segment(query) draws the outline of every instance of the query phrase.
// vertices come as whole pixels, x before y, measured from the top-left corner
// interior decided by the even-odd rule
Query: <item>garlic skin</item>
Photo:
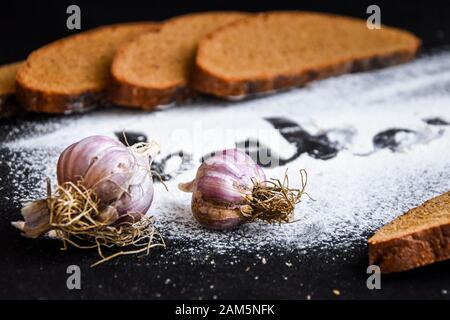
[[[111,206],[116,209],[119,217],[128,214],[138,218],[146,213],[150,207],[153,199],[153,182],[150,168],[151,160],[159,150],[159,146],[155,143],[146,146],[147,148],[144,152],[140,149],[133,146],[129,147],[114,139],[103,136],[91,136],[71,145],[63,151],[59,158],[57,166],[57,174],[58,182],[61,186],[65,182],[82,183],[86,188],[94,190],[103,206]]]
[[[193,181],[179,185],[180,190],[193,193],[191,205],[192,212],[197,221],[205,227],[210,229],[221,230],[233,229],[247,220],[241,213],[246,205],[244,201],[245,196],[252,194],[253,181],[258,182],[262,182],[266,180],[266,176],[260,166],[258,165],[245,153],[236,149],[228,149],[217,153],[203,162],[200,166],[197,172],[196,177]]]

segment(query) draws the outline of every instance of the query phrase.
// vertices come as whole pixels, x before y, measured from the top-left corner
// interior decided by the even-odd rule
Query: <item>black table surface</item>
[[[15,186],[6,163],[14,154],[1,144],[13,137],[32,134],[37,124],[49,121],[58,121],[58,117],[50,117],[38,115],[0,122],[0,171],[1,182],[0,195],[0,299],[70,299],[74,298],[141,299],[335,299],[450,299],[450,261],[440,263],[408,272],[382,276],[381,290],[369,290],[366,285],[367,247],[365,243],[359,243],[352,249],[345,252],[334,249],[313,249],[307,256],[295,249],[281,249],[275,253],[262,248],[258,256],[254,253],[238,252],[219,254],[212,251],[194,261],[186,249],[196,244],[174,241],[168,243],[167,249],[155,249],[145,258],[123,257],[94,268],[88,267],[96,258],[96,253],[73,249],[62,253],[59,242],[50,240],[31,241],[21,237],[9,222],[19,217],[20,205],[9,200]],[[194,1],[189,2],[159,1],[150,3],[134,1],[121,2],[101,1],[79,1],[83,14],[83,29],[103,24],[144,19],[161,20],[176,14],[197,11],[227,9],[254,11],[281,9],[302,9],[324,11],[366,18],[365,10],[370,3],[381,6],[383,23],[408,29],[422,37],[425,51],[450,44],[450,10],[444,1],[430,1],[418,3],[399,1],[308,1],[245,2],[229,1],[208,2]],[[73,33],[65,28],[67,1],[16,1],[1,3],[0,18],[1,41],[0,64],[23,59],[34,48],[65,35]],[[68,290],[66,285],[68,265],[80,265],[82,290]],[[261,263],[260,257],[267,257],[267,263]],[[30,188],[38,182],[29,180]],[[21,128],[12,133],[12,128]]]

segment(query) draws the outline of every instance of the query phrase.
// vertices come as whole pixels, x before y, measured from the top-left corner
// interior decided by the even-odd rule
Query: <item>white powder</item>
[[[16,202],[34,199],[44,194],[44,178],[49,175],[55,182],[55,166],[58,155],[66,146],[89,135],[99,134],[111,136],[124,129],[141,132],[160,142],[163,155],[182,150],[192,154],[196,164],[167,183],[170,192],[166,192],[161,184],[157,183],[154,203],[149,213],[156,217],[157,225],[164,238],[192,241],[191,252],[214,249],[216,253],[234,249],[254,250],[267,245],[296,249],[305,249],[330,246],[347,248],[365,241],[374,230],[400,214],[430,198],[450,189],[450,127],[428,125],[422,119],[438,117],[450,122],[450,52],[423,57],[412,63],[379,71],[347,75],[314,83],[304,88],[252,100],[237,102],[202,101],[151,113],[145,113],[128,110],[111,110],[99,111],[62,121],[59,126],[51,122],[51,132],[10,142],[6,146],[15,154],[7,165],[11,168],[11,176],[6,178],[16,186],[12,201]],[[253,222],[231,232],[214,232],[201,229],[190,213],[190,195],[177,190],[177,183],[193,179],[201,156],[216,150],[233,147],[235,142],[255,137],[286,159],[296,151],[264,118],[285,117],[296,122],[312,134],[326,132],[344,148],[335,158],[326,161],[313,159],[305,153],[287,166],[265,170],[268,177],[282,177],[288,166],[291,183],[298,186],[298,169],[305,168],[310,176],[307,191],[316,201],[306,199],[296,207],[296,218],[299,222],[279,226]],[[396,153],[388,149],[374,150],[372,139],[377,133],[392,128],[416,130],[416,135],[401,133],[394,137],[400,145]],[[43,183],[30,187],[26,180]]]

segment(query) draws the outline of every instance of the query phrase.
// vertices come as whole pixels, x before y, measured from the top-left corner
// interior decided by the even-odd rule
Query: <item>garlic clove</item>
[[[187,192],[192,193],[194,191],[195,187],[196,180],[195,179],[191,181],[186,183],[179,183],[178,185],[178,189],[184,192]]]
[[[91,136],[71,145],[63,152],[58,161],[58,167],[57,171],[62,174],[58,176],[58,183],[61,184],[67,181],[74,181],[78,180],[86,174],[86,172],[93,163],[104,155],[116,149],[123,149],[124,146],[118,141],[104,136]],[[89,163],[89,167],[85,166]]]
[[[212,174],[208,174],[201,177],[197,179],[197,190],[201,190],[203,198],[207,199],[211,199],[223,202],[230,203],[238,203],[242,201],[244,197],[243,188],[236,180],[226,176],[217,176]]]
[[[21,213],[25,221],[18,221],[12,222],[12,225],[22,231],[22,235],[29,238],[36,238],[46,233],[51,228],[50,221],[50,211],[48,207],[48,203],[46,199],[42,200],[38,200],[28,203],[21,209]]]
[[[237,227],[242,224],[246,220],[240,212],[240,207],[232,208],[228,208],[223,205],[219,204],[215,204],[210,201],[204,201],[201,194],[194,194],[191,207],[194,218],[203,226],[209,229],[220,230],[228,230],[233,229]]]

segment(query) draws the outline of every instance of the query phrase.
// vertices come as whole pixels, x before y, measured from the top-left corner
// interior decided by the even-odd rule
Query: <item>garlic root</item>
[[[111,206],[100,208],[98,198],[93,190],[84,188],[81,184],[76,185],[70,181],[59,186],[53,194],[49,194],[47,199],[34,201],[26,205],[21,211],[25,221],[16,221],[11,224],[22,231],[23,235],[30,238],[36,238],[45,233],[50,233],[63,242],[63,250],[70,244],[80,249],[97,248],[101,259],[91,266],[95,266],[118,256],[139,253],[149,254],[149,249],[158,246],[166,247],[164,241],[155,228],[151,217],[129,214],[120,216],[115,208]],[[125,248],[132,245],[138,249],[121,251],[108,256],[104,254],[103,249],[115,247]]]
[[[295,206],[296,204],[300,203],[302,195],[305,194],[305,190],[307,182],[307,173],[305,169],[300,170],[301,182],[301,187],[297,189],[289,187],[289,179],[286,171],[283,181],[276,179],[272,179],[267,181],[259,182],[255,180],[253,182],[254,185],[251,194],[245,196],[245,201],[247,205],[241,207],[241,213],[247,218],[251,220],[259,219],[269,223],[283,223],[291,222],[291,218],[294,212]]]

